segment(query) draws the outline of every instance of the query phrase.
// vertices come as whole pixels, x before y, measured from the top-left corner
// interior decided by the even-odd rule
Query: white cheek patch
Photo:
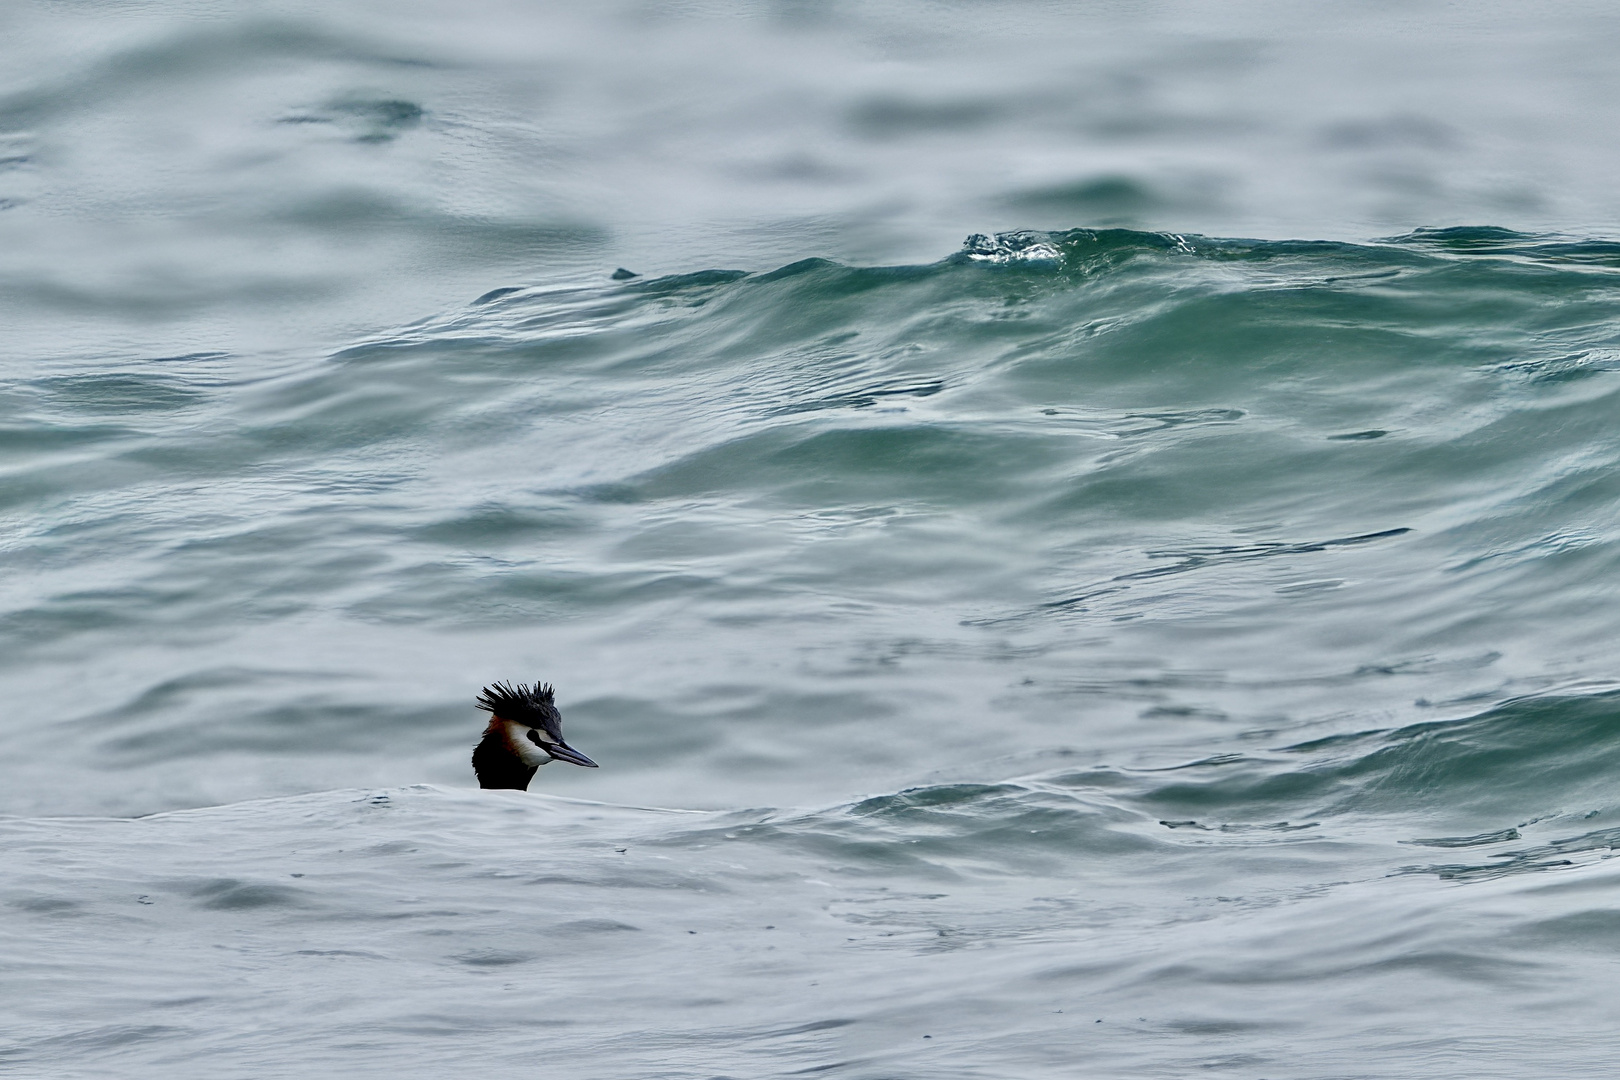
[[[528,732],[533,731],[542,738],[547,738],[545,733],[521,724],[508,721],[505,725],[507,742],[517,757],[527,766],[537,767],[549,763],[552,759],[547,752],[528,739]]]

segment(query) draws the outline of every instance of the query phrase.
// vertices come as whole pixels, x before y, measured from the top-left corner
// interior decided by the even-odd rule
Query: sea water
[[[1620,872],[1606,864],[1619,837],[1620,201],[1613,191],[1617,16],[1598,4],[1534,13],[1503,5],[891,4],[214,4],[166,3],[18,4],[0,18],[0,687],[0,1072],[26,1077],[1108,1077],[1604,1077],[1611,1073]],[[603,767],[547,766],[527,794],[473,787],[474,694],[494,679],[555,682],[569,740]]]

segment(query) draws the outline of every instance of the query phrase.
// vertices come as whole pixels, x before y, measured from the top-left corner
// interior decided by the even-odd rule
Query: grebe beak
[[[594,768],[598,767],[596,763],[583,754],[559,741],[545,744],[543,747],[552,759],[563,761],[580,766]]]

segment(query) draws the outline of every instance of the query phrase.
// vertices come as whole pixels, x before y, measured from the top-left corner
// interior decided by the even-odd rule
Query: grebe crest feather
[[[473,755],[473,765],[481,787],[525,790],[538,767],[559,760],[587,767],[597,767],[592,760],[567,745],[562,736],[560,714],[556,707],[553,686],[536,682],[532,687],[522,683],[498,682],[484,688],[477,700],[477,707],[491,714],[491,719]]]

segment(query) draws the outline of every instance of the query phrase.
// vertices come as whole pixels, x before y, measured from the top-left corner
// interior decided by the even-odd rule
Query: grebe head
[[[497,683],[484,689],[477,699],[477,707],[493,715],[473,755],[472,762],[481,787],[525,790],[537,768],[555,759],[586,767],[598,767],[590,759],[567,745],[562,736],[560,714],[555,706],[553,688],[548,684],[535,684],[532,688],[524,684]]]

